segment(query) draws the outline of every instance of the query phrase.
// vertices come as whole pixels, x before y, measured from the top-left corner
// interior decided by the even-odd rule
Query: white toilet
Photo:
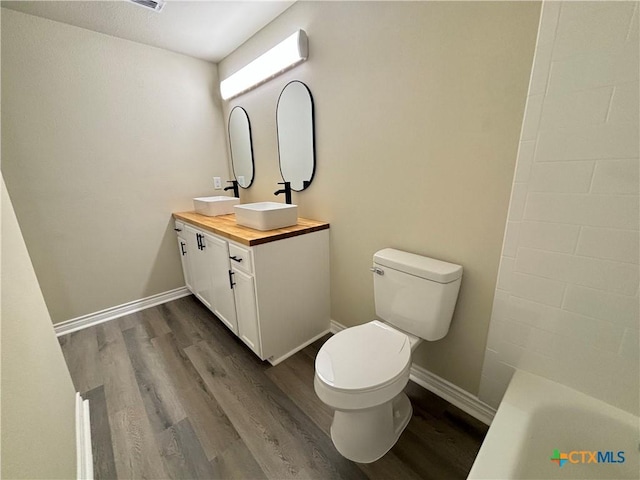
[[[374,253],[374,289],[376,313],[380,319],[344,330],[331,337],[320,349],[315,362],[315,391],[320,399],[335,410],[331,431],[331,436],[336,449],[345,457],[356,462],[369,463],[378,459],[391,449],[410,420],[412,409],[409,399],[402,391],[408,382],[411,363],[411,353],[423,339],[434,341],[443,338],[448,332],[459,290],[462,273],[461,266],[393,249],[387,248]]]

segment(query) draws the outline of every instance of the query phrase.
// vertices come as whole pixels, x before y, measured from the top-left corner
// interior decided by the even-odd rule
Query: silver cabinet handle
[[[384,275],[384,270],[381,269],[377,267],[371,267],[370,270],[372,272],[379,275]]]

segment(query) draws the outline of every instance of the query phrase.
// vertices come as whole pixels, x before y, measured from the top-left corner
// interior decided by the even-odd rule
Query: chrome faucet
[[[239,198],[239,194],[238,181],[236,180],[230,180],[232,181],[227,181],[227,183],[231,183],[233,185],[228,186],[223,189],[225,191],[230,190],[232,189],[234,193],[234,197]]]
[[[290,182],[278,182],[279,185],[284,185],[284,188],[276,191],[274,194],[276,196],[282,193],[286,194],[285,195],[285,202],[288,204],[292,204],[292,193],[291,186]]]

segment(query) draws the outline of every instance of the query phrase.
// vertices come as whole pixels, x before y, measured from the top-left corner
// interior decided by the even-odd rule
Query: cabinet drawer
[[[253,274],[253,268],[251,251],[250,250],[231,243],[229,243],[229,248],[230,264],[234,267],[247,273]]]
[[[178,221],[175,221],[174,228],[175,232],[179,234],[184,231],[184,227],[185,228],[183,223]]]

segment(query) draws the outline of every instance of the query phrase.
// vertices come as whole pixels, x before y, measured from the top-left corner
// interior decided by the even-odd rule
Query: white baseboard
[[[489,426],[495,416],[496,410],[465,390],[413,363],[410,372],[410,379],[419,385],[444,399],[458,408]],[[336,333],[346,328],[345,326],[331,319],[331,333]]]
[[[89,404],[89,400],[83,400],[79,393],[76,393],[76,434],[77,468],[77,480],[93,480],[94,473],[93,468],[92,443],[91,437]]]
[[[184,297],[192,293],[185,287],[181,287],[172,290],[130,302],[93,313],[68,320],[54,325],[55,332],[58,337],[70,333],[111,320],[154,306]]]
[[[333,320],[330,320],[330,333],[334,334],[346,328],[345,326]]]
[[[468,414],[479,420],[487,425],[491,424],[496,412],[494,408],[486,404],[470,393],[440,377],[432,373],[420,366],[413,364],[410,371],[410,377],[414,382],[439,396]]]

